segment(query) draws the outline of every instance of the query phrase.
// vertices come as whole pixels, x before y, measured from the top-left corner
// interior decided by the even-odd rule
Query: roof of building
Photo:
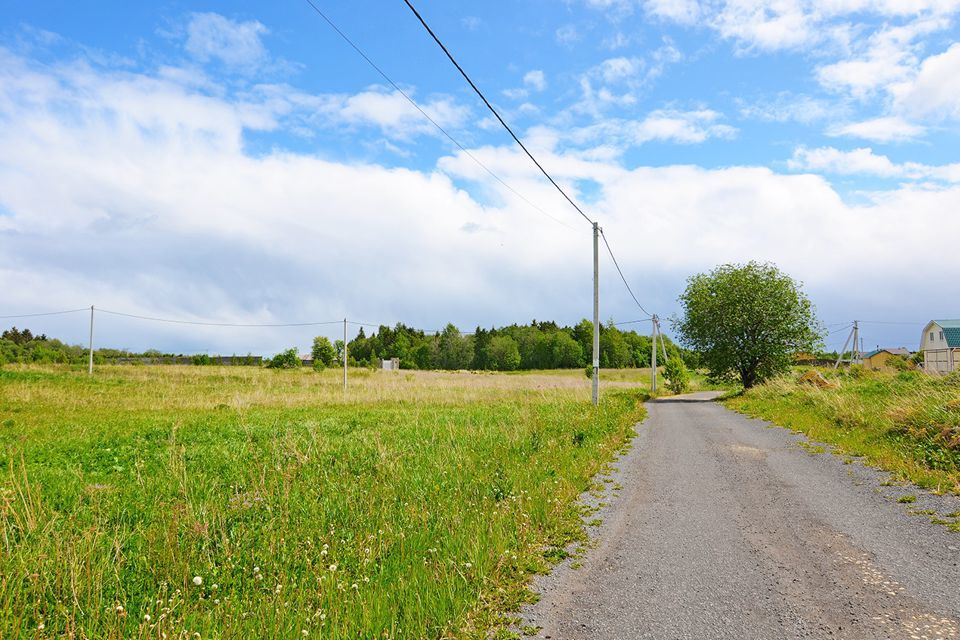
[[[944,333],[944,336],[950,348],[960,348],[960,320],[934,320],[932,321],[942,328]]]
[[[868,359],[882,352],[886,352],[892,355],[910,356],[911,352],[907,349],[902,347],[900,348],[882,348],[874,350],[863,356]]]

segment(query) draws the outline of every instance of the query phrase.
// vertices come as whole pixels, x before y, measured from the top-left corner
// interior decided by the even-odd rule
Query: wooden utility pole
[[[652,342],[651,349],[651,393],[655,393],[657,390],[657,337],[658,333],[657,320],[657,316],[653,315],[651,319],[652,326],[651,333]]]
[[[347,380],[348,358],[347,335],[347,319],[344,317],[343,324],[343,350],[342,354],[343,358],[343,391],[347,392]]]

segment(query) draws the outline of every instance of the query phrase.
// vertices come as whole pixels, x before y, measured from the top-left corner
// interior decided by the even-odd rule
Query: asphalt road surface
[[[581,558],[565,563],[534,584],[542,600],[523,612],[524,624],[541,628],[537,637],[563,639],[745,639],[816,638],[915,639],[960,638],[960,535],[911,511],[934,509],[943,514],[960,509],[960,499],[930,495],[908,486],[882,487],[886,475],[828,453],[816,455],[799,445],[804,438],[761,421],[748,419],[710,401],[711,394],[693,394],[649,403],[649,417],[639,428],[633,447],[619,462],[613,480],[622,487],[599,513],[604,522],[593,530],[595,545]],[[899,504],[896,498],[908,494],[919,496],[915,504]]]

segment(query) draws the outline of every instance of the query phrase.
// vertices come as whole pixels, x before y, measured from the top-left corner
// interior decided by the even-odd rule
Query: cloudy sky
[[[498,127],[401,1],[313,1],[444,129],[469,151],[469,156],[447,139],[336,34],[304,0],[134,3],[106,0],[94,3],[11,0],[0,16],[0,316],[90,306],[145,316],[238,323],[310,322],[344,318],[434,329],[451,320],[463,329],[541,319],[572,323],[591,314],[591,231]],[[771,261],[804,283],[824,322],[834,327],[861,318],[866,346],[917,346],[924,320],[960,316],[960,0],[538,0],[482,2],[419,0],[420,11],[546,167],[603,227],[634,290],[646,309],[670,317],[687,276],[727,262]],[[106,346],[234,353],[271,352],[338,328],[238,329],[165,324],[102,314],[97,317],[98,342]],[[642,317],[606,257],[601,260],[601,317],[624,321]],[[78,314],[17,321],[77,343],[85,339],[86,318]]]

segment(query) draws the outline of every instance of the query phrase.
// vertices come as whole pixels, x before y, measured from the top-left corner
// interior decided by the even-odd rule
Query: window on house
[[[943,341],[944,339],[944,335],[943,331],[940,331],[940,340]]]
[[[930,332],[930,341],[933,342],[935,338],[934,336],[935,336],[934,332]]]

